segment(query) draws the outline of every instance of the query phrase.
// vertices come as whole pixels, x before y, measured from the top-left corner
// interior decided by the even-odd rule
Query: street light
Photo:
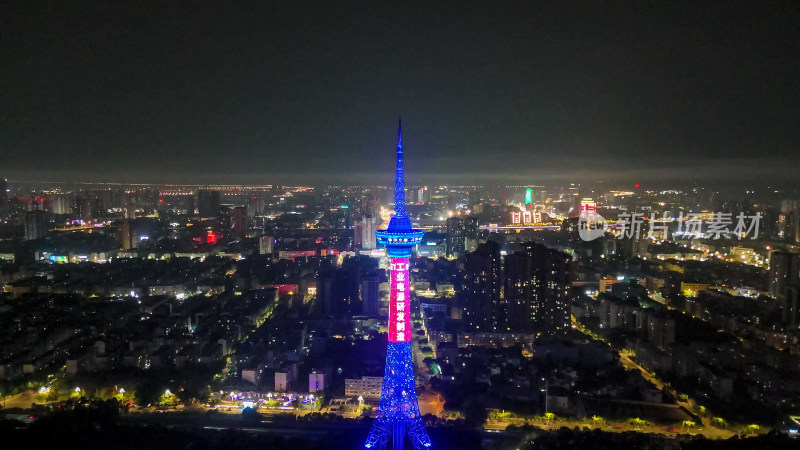
[[[544,378],[541,379],[545,382],[545,389],[540,389],[540,391],[545,393],[545,414],[547,414],[548,410],[548,403],[549,397],[548,399],[549,391],[549,386],[548,382],[549,381]]]

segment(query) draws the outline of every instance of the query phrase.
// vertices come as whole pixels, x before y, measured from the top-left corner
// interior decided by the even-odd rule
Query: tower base
[[[410,342],[390,342],[387,346],[387,353],[386,366],[377,417],[373,423],[372,428],[363,448],[385,450],[391,436],[392,442],[392,450],[402,450],[404,438],[407,433],[415,450],[425,450],[431,448],[431,443],[423,424],[421,420],[414,383],[414,374]]]

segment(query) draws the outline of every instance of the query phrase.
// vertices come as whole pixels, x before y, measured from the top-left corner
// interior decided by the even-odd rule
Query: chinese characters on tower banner
[[[390,309],[388,337],[388,342],[409,342],[411,338],[410,309],[409,292],[409,258],[391,258],[390,275]]]

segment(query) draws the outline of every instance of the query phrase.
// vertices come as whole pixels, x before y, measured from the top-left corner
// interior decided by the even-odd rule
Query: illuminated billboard
[[[515,211],[511,213],[511,221],[513,225],[531,225],[540,224],[542,221],[541,211]]]

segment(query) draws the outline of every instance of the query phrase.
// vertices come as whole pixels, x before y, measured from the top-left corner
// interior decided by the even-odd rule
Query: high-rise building
[[[354,248],[362,250],[372,250],[376,248],[375,225],[373,217],[369,215],[365,215],[359,220],[357,220],[353,228],[354,232]]]
[[[217,212],[217,221],[221,230],[227,235],[228,233],[227,231],[231,226],[232,221],[231,217],[233,209],[233,205],[220,205]]]
[[[133,201],[127,201],[124,206],[123,209],[123,218],[126,219],[135,219],[136,217],[136,207]]]
[[[265,199],[258,195],[252,195],[247,198],[245,202],[247,207],[247,214],[250,219],[255,217],[264,215],[266,213],[266,209],[267,203]]]
[[[466,245],[466,227],[463,219],[459,217],[451,217],[446,220],[446,252],[448,257],[456,257],[465,253]]]
[[[215,190],[198,190],[198,213],[200,217],[209,218],[217,216],[220,208],[220,192]]]
[[[7,179],[4,177],[0,177],[0,212],[4,212],[6,205],[8,196],[8,192]]]
[[[274,251],[274,247],[275,237],[270,235],[262,235],[259,239],[259,254],[264,255],[272,255]]]
[[[363,215],[373,216],[377,216],[379,212],[378,203],[378,197],[372,192],[366,192],[362,198],[360,204],[360,209]]]
[[[368,316],[376,316],[379,312],[379,292],[380,280],[377,274],[373,272],[368,274],[362,279],[361,290],[362,310],[362,314]]]
[[[477,216],[469,216],[464,219],[465,229],[465,252],[471,252],[476,250],[478,245],[480,242],[480,235],[479,220]]]
[[[545,258],[536,265],[541,274],[542,285],[539,287],[540,295],[538,299],[540,303],[540,316],[538,332],[545,336],[558,336],[566,333],[570,326],[570,307],[568,295],[571,257],[564,253],[549,248]]]
[[[431,198],[430,189],[426,186],[415,186],[417,187],[412,187],[407,190],[406,202],[409,204],[422,204],[429,203]]]
[[[220,205],[219,210],[218,221],[222,229],[226,231],[226,234],[235,236],[236,237],[244,237],[248,229],[247,220],[247,206]]]
[[[466,238],[478,240],[479,239],[480,233],[480,222],[478,216],[469,216],[464,219],[465,233]]]
[[[481,203],[481,196],[480,192],[476,189],[470,189],[468,194],[469,198],[468,203],[469,201],[468,207],[469,209],[474,210],[475,206]]]
[[[362,274],[363,270],[362,265],[365,257],[347,257],[342,262],[341,268],[336,271],[339,278],[339,285],[342,293],[341,296],[344,300],[344,304],[343,313],[350,315],[357,315],[361,313],[362,309],[361,298],[359,293],[361,288]]]
[[[327,267],[322,269],[317,273],[316,282],[316,308],[318,316],[327,317],[331,317],[339,314],[343,311],[345,302],[338,285],[339,285],[336,268]]]
[[[427,186],[422,186],[421,188],[420,186],[418,193],[419,201],[422,203],[426,204],[430,203],[431,199],[431,191],[429,187]]]
[[[533,256],[523,252],[515,252],[504,256],[504,298],[507,304],[509,321],[508,326],[512,332],[535,333],[535,323],[538,307],[538,303],[534,300],[535,296],[534,291],[535,285],[533,271]]]
[[[508,310],[508,326],[512,332],[535,333],[548,336],[555,336],[565,333],[570,325],[570,310],[567,293],[569,285],[569,270],[570,256],[539,244],[529,243],[524,245],[522,250],[506,255],[504,273],[504,295]]]
[[[232,217],[231,229],[236,236],[241,237],[247,236],[248,225],[247,206],[235,206]]]
[[[58,215],[66,215],[71,214],[72,210],[72,195],[68,193],[62,193],[58,194],[53,194],[49,197],[52,213]]]
[[[46,236],[49,228],[49,218],[46,212],[41,210],[27,211],[24,218],[25,232],[25,240],[32,240],[41,238]]]
[[[785,200],[781,202],[781,206],[779,220],[779,236],[783,238],[786,241],[792,243],[800,243],[800,201],[796,200]]]
[[[769,280],[769,294],[776,299],[781,307],[782,316],[781,319],[784,324],[792,328],[796,328],[800,322],[800,299],[798,294],[800,291],[800,254],[791,253],[783,251],[772,251],[770,257]]]
[[[123,251],[128,251],[135,248],[136,246],[135,238],[132,225],[132,219],[123,219],[119,225],[117,231],[117,239]]]
[[[463,319],[468,329],[481,332],[501,332],[506,331],[506,316],[501,297],[501,266],[500,245],[493,241],[488,241],[479,245],[475,252],[469,253],[465,256],[465,280],[462,300],[464,308]]]
[[[417,204],[417,201],[418,189],[413,187],[411,187],[407,189],[406,196],[406,200],[407,204]]]
[[[385,449],[391,437],[393,450],[402,450],[407,433],[414,448],[419,450],[431,447],[431,443],[421,419],[415,388],[411,341],[412,337],[409,280],[409,260],[412,248],[422,240],[423,232],[411,228],[411,223],[405,211],[405,186],[403,168],[403,154],[401,128],[398,132],[397,161],[395,188],[395,215],[391,218],[388,228],[377,232],[378,244],[385,245],[390,261],[390,297],[386,364],[377,414],[365,444],[365,448]]]
[[[637,314],[646,316],[646,335],[649,341],[658,347],[663,348],[667,347],[675,342],[675,321],[664,314],[653,313],[647,314],[640,310]]]

